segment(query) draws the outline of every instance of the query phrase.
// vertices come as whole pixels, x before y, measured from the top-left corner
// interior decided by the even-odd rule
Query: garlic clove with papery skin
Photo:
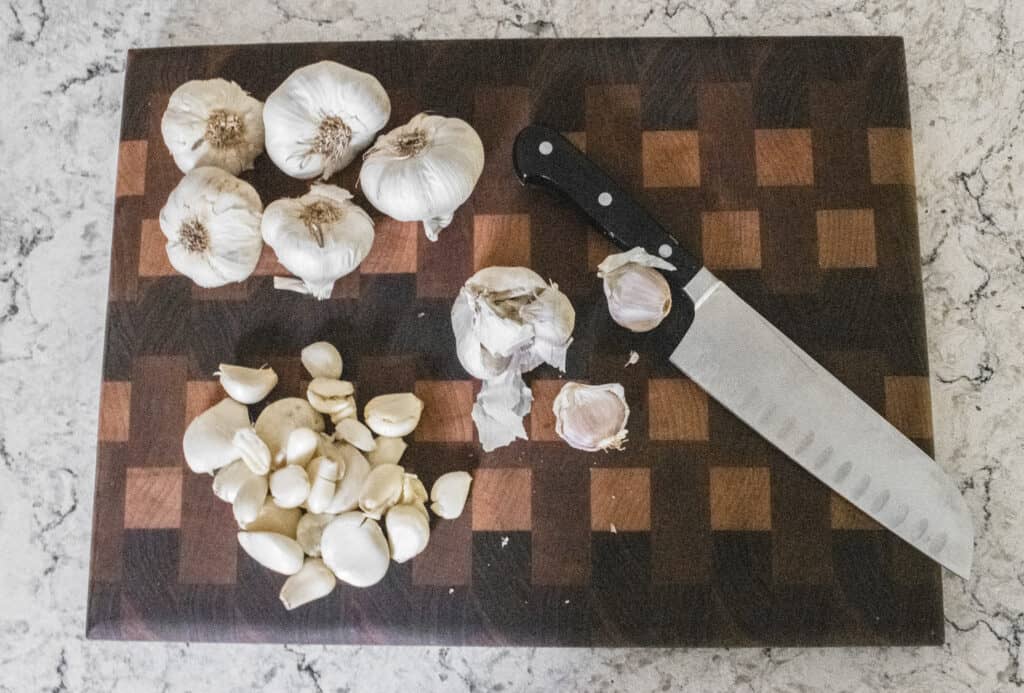
[[[671,290],[665,277],[657,270],[674,271],[675,267],[663,259],[646,252],[643,248],[636,247],[626,252],[608,256],[598,267],[598,276],[602,278],[609,312],[616,323],[634,332],[645,332],[655,329],[670,312],[672,304]]]
[[[367,587],[377,583],[384,577],[389,567],[390,553],[386,538],[378,523],[362,513],[355,511],[340,515],[324,529],[321,537],[320,548],[323,561],[341,581],[356,587]]]
[[[333,572],[320,559],[310,558],[305,561],[301,569],[286,580],[280,592],[279,599],[287,610],[292,610],[298,607],[326,596],[335,588],[337,579]]]
[[[270,367],[258,368],[251,368],[227,364],[220,364],[216,373],[225,392],[234,400],[244,404],[254,404],[263,400],[273,389],[277,385],[278,377],[275,371]]]
[[[583,451],[621,450],[626,440],[629,409],[621,384],[587,385],[569,382],[564,385],[554,400],[553,406],[556,422],[556,433],[572,447]]]
[[[467,500],[472,479],[471,475],[464,471],[456,471],[441,475],[434,483],[431,489],[430,498],[432,502],[431,509],[435,514],[444,519],[454,519],[459,517],[462,513]]]
[[[183,437],[183,452],[188,465],[195,473],[209,473],[227,465],[240,458],[233,442],[236,430],[250,427],[247,407],[229,398],[225,398],[218,403],[195,418],[188,426]]]
[[[159,215],[160,228],[167,239],[165,248],[171,265],[201,287],[211,288],[242,281],[251,275],[259,260],[263,243],[260,228],[263,207],[258,194],[252,186],[221,169],[205,166],[190,170],[172,191]]]
[[[364,419],[368,427],[377,435],[395,438],[400,438],[409,434],[415,429],[419,422],[424,406],[424,402],[413,393],[396,393],[382,395],[372,398],[364,407]]]
[[[285,536],[271,532],[249,531],[240,531],[237,536],[240,545],[247,554],[263,566],[273,571],[287,575],[293,575],[301,570],[305,557],[301,547],[295,540]]]
[[[328,342],[322,341],[308,345],[301,352],[301,362],[312,378],[319,378],[340,379],[343,367],[343,361],[338,349]]]
[[[479,136],[471,126],[461,119],[421,113],[405,124],[381,136],[365,154],[360,172],[360,189],[376,209],[400,221],[422,221],[427,238],[436,242],[440,231],[451,223],[454,213],[470,196],[482,172],[484,164],[484,148]]]

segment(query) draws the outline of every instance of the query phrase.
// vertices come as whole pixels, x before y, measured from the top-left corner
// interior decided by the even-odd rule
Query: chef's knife
[[[963,578],[969,577],[973,554],[973,524],[959,490],[934,461],[694,259],[654,219],[558,131],[534,124],[519,132],[513,150],[514,166],[521,181],[544,185],[564,195],[581,208],[607,237],[624,250],[639,247],[670,262],[678,269],[665,275],[675,285],[677,300],[692,302],[693,318],[670,357],[670,361],[711,396],[794,461],[895,534]]]

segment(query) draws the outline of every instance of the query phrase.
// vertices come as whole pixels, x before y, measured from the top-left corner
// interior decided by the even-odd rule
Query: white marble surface
[[[0,160],[4,168],[0,213],[0,608],[0,691],[291,690],[348,691],[443,690],[659,690],[744,691],[1003,690],[1022,686],[1021,639],[1024,634],[1024,533],[1017,510],[1024,492],[1024,227],[1018,206],[1024,186],[1024,3],[1017,1],[854,0],[830,5],[807,0],[557,2],[298,0],[136,0],[14,0],[0,7],[0,95]],[[978,524],[975,576],[967,583],[946,577],[947,646],[929,649],[676,651],[345,648],[102,643],[83,640],[93,482],[94,442],[124,50],[133,46],[233,42],[408,38],[765,33],[770,34],[901,33],[907,43],[939,462],[959,480]]]

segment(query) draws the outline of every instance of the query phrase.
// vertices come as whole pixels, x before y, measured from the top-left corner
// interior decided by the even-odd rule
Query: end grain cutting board
[[[155,49],[130,52],[126,73],[101,408],[87,634],[95,638],[525,645],[731,645],[938,644],[944,639],[939,568],[837,498],[708,398],[666,362],[666,341],[625,332],[610,321],[593,268],[610,248],[568,205],[516,183],[509,153],[519,128],[536,119],[563,130],[738,293],[928,451],[931,427],[903,42],[890,38],[783,38],[400,42]],[[279,270],[269,252],[249,281],[217,290],[201,290],[169,269],[156,219],[180,174],[162,143],[158,124],[171,91],[188,79],[225,77],[264,99],[293,69],[326,58],[376,74],[393,99],[391,127],[426,109],[463,118],[480,130],[488,159],[479,187],[435,245],[415,226],[379,217],[372,255],[323,302],[271,289]],[[180,440],[187,421],[222,396],[213,374],[219,362],[274,366],[281,378],[272,398],[304,392],[299,349],[320,338],[338,345],[362,403],[378,393],[413,390],[428,406],[403,462],[429,484],[442,472],[467,468],[476,476],[470,506],[458,521],[437,523],[427,552],[368,590],[339,587],[330,597],[288,614],[276,599],[283,578],[260,567],[237,548],[231,512],[183,462]],[[565,378],[624,384],[632,411],[626,452],[590,455],[569,449],[554,436],[550,405],[563,376],[546,367],[530,375],[536,402],[527,426],[532,439],[486,455],[479,449],[469,415],[476,385],[458,365],[449,320],[451,301],[473,270],[492,264],[525,264],[558,283],[577,308],[576,337]],[[304,192],[308,184],[282,175],[264,155],[246,176],[267,201]],[[339,184],[354,190],[357,165],[337,176]],[[622,368],[632,348],[641,353],[638,365]]]

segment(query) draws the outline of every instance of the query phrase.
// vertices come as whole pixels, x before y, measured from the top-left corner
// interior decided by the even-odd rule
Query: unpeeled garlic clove
[[[369,517],[378,520],[388,508],[396,504],[399,500],[402,494],[404,482],[404,469],[398,465],[391,464],[373,467],[366,478],[359,496],[359,507]]]
[[[317,411],[328,415],[345,410],[347,401],[354,393],[354,387],[351,382],[319,377],[312,380],[307,389],[307,398],[310,405]]]
[[[239,526],[244,526],[256,520],[266,500],[268,491],[268,480],[263,476],[253,476],[241,485],[236,494],[233,504],[233,514]]]
[[[337,483],[335,493],[326,511],[335,514],[351,511],[358,508],[360,493],[371,468],[369,463],[359,450],[348,444],[341,444],[334,447],[344,460],[344,474]]]
[[[418,424],[424,407],[424,402],[412,393],[395,393],[374,397],[364,406],[364,419],[368,427],[375,433],[380,436],[400,438],[411,433]]]
[[[324,529],[321,539],[321,552],[324,563],[334,572],[338,579],[357,587],[367,587],[380,581],[388,571],[390,556],[389,547],[383,532],[375,520],[367,517],[362,513],[356,511],[340,515]]]
[[[360,450],[366,452],[372,451],[377,447],[372,433],[366,425],[353,418],[346,418],[337,422],[335,429],[335,438],[348,443]]]
[[[459,517],[462,513],[467,500],[472,479],[469,473],[462,471],[445,473],[437,479],[433,485],[430,493],[431,505],[431,510],[438,516],[445,519],[454,519]]]
[[[301,362],[306,369],[313,378],[319,378],[340,379],[343,368],[342,357],[336,348],[328,342],[322,341],[311,344],[303,349],[301,353]]]
[[[401,459],[408,446],[402,438],[381,436],[375,439],[376,445],[375,449],[367,453],[367,458],[371,465],[375,466],[383,464],[397,464]]]
[[[634,248],[629,251],[608,256],[598,267],[598,276],[602,278],[610,315],[616,323],[634,332],[647,332],[657,327],[670,312],[672,304],[671,290],[666,279],[656,268],[674,272],[675,267],[663,259],[650,254],[641,248]]]
[[[403,563],[413,558],[425,549],[429,540],[429,523],[426,517],[419,509],[412,505],[395,505],[388,510],[385,516],[385,525],[392,560]]]
[[[320,559],[310,558],[305,561],[300,571],[288,578],[282,587],[279,597],[286,610],[292,610],[298,607],[326,596],[336,587],[336,576]]]
[[[276,504],[282,508],[295,508],[305,502],[310,492],[310,485],[306,471],[303,467],[296,465],[288,465],[271,474],[269,480],[269,489]]]
[[[227,397],[218,403],[195,418],[188,426],[183,437],[183,452],[188,465],[195,473],[204,473],[213,472],[239,458],[233,442],[234,435],[236,431],[250,426],[247,407]]]
[[[213,479],[213,491],[216,496],[225,502],[232,503],[242,485],[250,479],[256,476],[245,462],[239,459],[219,469]]]
[[[320,545],[323,529],[338,516],[331,513],[304,513],[298,522],[296,530],[296,539],[302,547],[307,556],[317,557],[321,555]]]
[[[271,463],[271,454],[268,447],[251,427],[237,430],[233,438],[233,443],[237,451],[238,455],[254,474],[263,475],[268,473]]]
[[[249,531],[261,531],[277,533],[295,539],[298,523],[303,513],[299,508],[281,509],[269,496],[264,502],[255,520],[244,524],[240,524],[240,528]]]
[[[332,502],[336,489],[336,483],[339,476],[339,463],[327,457],[320,457],[313,460],[310,464],[315,464],[315,477],[311,477],[311,489],[305,502],[310,512],[319,513],[326,512]]]
[[[566,383],[554,400],[553,407],[556,423],[556,433],[573,448],[588,451],[622,449],[628,433],[626,426],[629,415],[629,408],[621,384],[587,385],[576,383]]]
[[[285,449],[285,464],[305,467],[316,454],[320,439],[318,433],[309,428],[302,427],[292,431],[287,438]]]
[[[295,540],[277,533],[257,531],[240,531],[237,536],[240,545],[247,554],[263,566],[273,571],[287,575],[293,575],[301,571],[305,558],[302,549]]]
[[[293,431],[300,428],[307,428],[320,433],[325,427],[323,417],[313,409],[307,401],[294,397],[280,399],[266,406],[260,414],[255,424],[255,432],[267,445],[275,461],[280,457],[279,453],[286,449],[288,439]]]
[[[216,373],[225,392],[235,401],[245,404],[254,404],[261,401],[271,392],[278,382],[278,376],[272,368],[267,367],[258,369],[226,364],[220,364]]]

